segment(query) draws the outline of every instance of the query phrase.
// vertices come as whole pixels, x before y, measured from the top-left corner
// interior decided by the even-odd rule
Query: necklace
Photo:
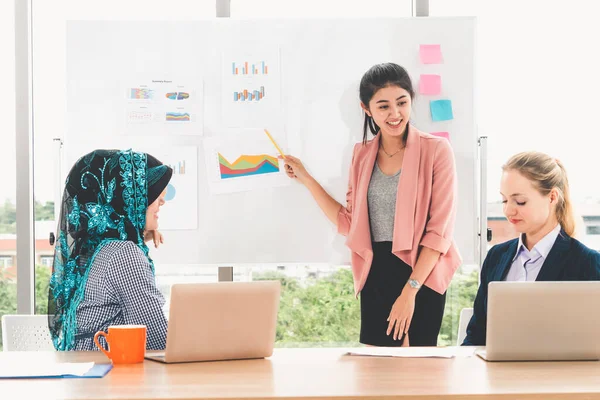
[[[404,146],[399,149],[393,153],[391,154],[386,151],[382,144],[380,144],[380,147],[387,156],[391,158],[392,157],[400,152],[404,147]]]

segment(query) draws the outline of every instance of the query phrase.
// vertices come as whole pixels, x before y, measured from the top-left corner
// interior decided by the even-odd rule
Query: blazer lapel
[[[368,205],[368,189],[379,147],[379,134],[372,141],[363,161],[360,167],[359,174],[355,190],[357,190],[355,198],[354,222],[355,226],[351,231],[347,240],[347,245],[364,259],[368,259],[372,249],[370,227]]]
[[[561,228],[561,230],[554,244],[542,266],[540,271],[535,281],[553,281],[558,280],[561,272],[566,266],[566,262],[569,254],[568,252],[571,243],[571,239]]]
[[[408,250],[412,250],[414,235],[414,218],[416,206],[420,158],[421,154],[419,133],[414,130],[410,124],[409,126],[408,137],[400,174],[397,193],[394,226],[392,250],[393,253]]]
[[[519,242],[518,239],[514,239],[502,256],[498,262],[497,267],[494,273],[490,278],[489,281],[502,281],[505,279],[508,272],[512,264],[512,262],[517,251],[517,247]]]

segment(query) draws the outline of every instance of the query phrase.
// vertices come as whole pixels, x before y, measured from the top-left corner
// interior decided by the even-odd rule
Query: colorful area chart
[[[279,172],[279,165],[278,161],[275,157],[263,154],[261,155],[241,155],[235,162],[231,163],[221,154],[219,152],[219,166],[221,179],[233,178],[237,178],[245,176],[273,173]]]
[[[165,94],[166,98],[172,100],[184,100],[189,98],[189,93],[183,92],[170,92]]]
[[[190,114],[188,113],[166,112],[166,121],[190,121]]]

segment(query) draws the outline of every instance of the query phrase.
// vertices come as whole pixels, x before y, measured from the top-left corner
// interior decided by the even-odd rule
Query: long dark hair
[[[373,66],[364,74],[360,82],[359,95],[361,102],[367,107],[374,94],[381,89],[390,86],[397,86],[407,91],[412,99],[414,98],[414,91],[411,79],[406,70],[398,64],[392,63],[381,63]],[[378,125],[374,122],[373,118],[365,112],[365,116],[363,130],[363,143],[366,143],[368,136],[368,129],[374,136],[378,133],[380,129]],[[406,145],[407,135],[403,135],[403,145]],[[408,130],[408,122],[405,130]]]

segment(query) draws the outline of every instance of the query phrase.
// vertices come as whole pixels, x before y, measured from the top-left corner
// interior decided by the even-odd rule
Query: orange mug
[[[94,337],[94,341],[97,347],[115,364],[130,364],[143,362],[145,355],[147,329],[145,325],[113,325],[108,327],[108,334],[102,331],[98,331]],[[99,336],[103,336],[108,344],[109,351],[107,351],[99,344]]]

